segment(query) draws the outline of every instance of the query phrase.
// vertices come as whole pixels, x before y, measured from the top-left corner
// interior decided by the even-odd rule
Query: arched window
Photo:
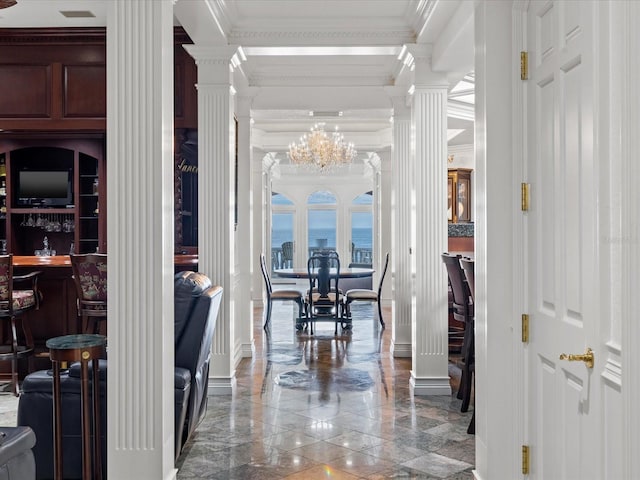
[[[351,263],[372,264],[373,236],[373,196],[371,190],[355,197],[352,202],[350,209],[351,239]]]
[[[307,233],[309,254],[312,255],[317,249],[325,249],[336,250],[337,245],[336,238],[336,214],[337,198],[332,192],[326,191],[317,191],[308,196],[307,202],[307,216],[308,224]]]

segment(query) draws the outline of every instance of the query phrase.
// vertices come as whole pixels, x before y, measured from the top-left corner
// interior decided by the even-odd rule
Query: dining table
[[[340,268],[339,274],[340,278],[359,278],[371,276],[375,270],[370,268],[351,267],[353,268]],[[273,273],[282,278],[289,278],[308,279],[310,275],[307,268],[285,268],[283,269],[277,269]],[[311,276],[316,276],[312,271]]]
[[[285,278],[305,279],[316,278],[317,272],[309,272],[308,268],[285,268],[283,269],[275,269],[274,272],[278,277]],[[353,267],[339,268],[339,279],[353,279],[373,276],[375,270],[371,268]],[[351,330],[352,325],[350,318],[345,318],[341,312],[335,312],[331,315],[322,315],[314,318],[314,322],[322,318],[326,321],[336,321],[336,315],[340,316],[337,320],[341,322],[343,330]],[[311,319],[307,316],[296,319],[296,329],[301,330],[307,323]],[[335,274],[335,268],[329,268],[330,274]]]

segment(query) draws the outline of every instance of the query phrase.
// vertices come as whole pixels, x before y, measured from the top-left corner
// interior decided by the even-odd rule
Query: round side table
[[[82,463],[82,480],[102,480],[102,471],[100,441],[99,375],[98,368],[98,359],[104,356],[107,337],[95,334],[80,334],[78,335],[69,335],[52,338],[45,342],[50,351],[50,358],[53,364],[54,447],[54,468],[55,480],[63,480],[62,443],[61,414],[60,362],[81,362],[81,367]],[[88,361],[92,361],[93,405],[90,413]],[[90,423],[93,422],[94,441],[92,445]],[[93,446],[93,476],[91,465],[92,448]]]

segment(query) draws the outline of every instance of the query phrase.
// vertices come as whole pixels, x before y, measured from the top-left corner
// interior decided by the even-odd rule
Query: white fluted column
[[[412,255],[415,263],[415,295],[412,328],[412,335],[414,342],[411,383],[416,395],[451,395],[448,371],[448,305],[446,272],[440,256],[447,248],[446,184],[447,180],[446,160],[447,156],[447,85],[446,80],[430,71],[430,52],[419,46],[411,50],[415,58],[415,89],[412,102],[413,161],[415,228],[415,248]]]
[[[637,305],[634,299],[640,287],[640,272],[638,268],[640,264],[640,226],[636,220],[640,212],[640,193],[637,187],[637,181],[640,170],[636,157],[640,144],[640,138],[637,133],[640,126],[640,98],[637,94],[637,85],[640,80],[640,66],[634,58],[637,54],[637,46],[640,42],[640,32],[637,27],[637,20],[640,16],[640,5],[635,2],[620,2],[612,5],[612,28],[620,29],[622,33],[614,35],[612,49],[621,52],[620,70],[621,98],[620,117],[621,131],[621,175],[624,180],[621,186],[621,255],[623,259],[620,297],[622,301],[621,313],[622,323],[622,368],[623,402],[625,423],[624,438],[625,450],[623,454],[625,478],[631,478],[636,475],[640,468],[640,457],[637,453],[640,446],[640,438],[635,427],[640,418],[637,406],[637,399],[640,394],[640,383],[637,375],[639,359],[633,352],[637,350],[640,339],[640,327],[637,321]]]
[[[239,287],[234,289],[236,293],[236,337],[239,339],[242,357],[251,357],[254,351],[252,293],[251,289],[254,266],[259,260],[252,255],[254,239],[252,219],[251,196],[253,179],[251,170],[251,119],[250,110],[252,98],[243,93],[237,96],[236,111],[238,134],[238,156],[237,177],[238,203],[237,207],[238,217],[235,231],[236,251],[245,253],[236,257],[238,273],[236,277],[236,282]]]
[[[173,258],[174,213],[173,204],[173,5],[170,0],[132,0],[127,2],[108,2],[107,33],[107,216],[109,267],[108,283],[109,301],[107,429],[108,479],[174,479],[176,474],[174,467],[174,427]]]
[[[271,233],[272,229],[271,218],[272,179],[273,171],[278,168],[279,160],[275,152],[268,152],[255,167],[256,174],[260,173],[261,191],[255,198],[257,206],[259,202],[262,217],[261,222],[262,251],[264,252],[268,267],[272,269],[271,256],[272,245],[271,242]],[[260,293],[259,297],[263,306],[264,292],[264,282],[260,275],[261,283],[261,288],[258,292]],[[257,298],[254,294],[254,299]]]
[[[411,253],[414,248],[412,230],[414,224],[412,216],[412,189],[406,187],[413,184],[413,168],[411,160],[411,110],[406,104],[406,98],[403,94],[392,98],[394,109],[392,164],[393,186],[393,227],[394,235],[392,241],[394,255],[391,259],[391,270],[393,274],[393,322],[391,346],[391,350],[394,357],[412,357],[412,308],[413,274],[411,266]]]
[[[193,45],[185,45],[185,49],[195,59],[198,70],[198,203],[199,207],[198,258],[198,269],[209,276],[215,284],[223,285],[224,294],[213,341],[209,375],[209,394],[231,394],[235,381],[235,322],[236,282],[234,243],[234,187],[235,133],[230,64],[237,51],[236,47],[213,47]]]

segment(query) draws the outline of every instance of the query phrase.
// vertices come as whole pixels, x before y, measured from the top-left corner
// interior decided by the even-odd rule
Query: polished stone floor
[[[392,330],[381,330],[373,319],[373,307],[364,303],[354,309],[353,333],[334,335],[334,325],[329,323],[318,324],[315,336],[295,332],[293,324],[294,307],[290,303],[275,302],[270,333],[261,329],[262,309],[256,311],[255,331],[256,347],[254,358],[242,360],[237,371],[237,386],[232,396],[210,397],[206,417],[178,460],[178,480],[207,479],[410,479],[471,479],[475,458],[475,437],[466,433],[472,411],[460,413],[461,402],[454,396],[414,397],[409,386],[411,360],[393,358],[388,351]],[[456,382],[460,371],[451,365],[452,382]]]
[[[178,480],[209,479],[446,479],[471,479],[475,458],[475,437],[466,433],[472,411],[460,413],[461,402],[455,396],[425,397],[413,396],[409,384],[411,359],[394,359],[389,352],[391,329],[381,330],[373,317],[373,306],[364,304],[353,308],[353,332],[334,336],[334,324],[318,324],[316,335],[297,334],[293,325],[293,305],[276,301],[269,335],[262,330],[262,309],[255,311],[255,356],[242,361],[237,371],[237,386],[232,396],[210,396],[206,417],[178,460]],[[7,392],[0,394],[0,425],[16,425],[17,398]],[[454,392],[459,378],[459,370],[451,363],[450,370]]]

